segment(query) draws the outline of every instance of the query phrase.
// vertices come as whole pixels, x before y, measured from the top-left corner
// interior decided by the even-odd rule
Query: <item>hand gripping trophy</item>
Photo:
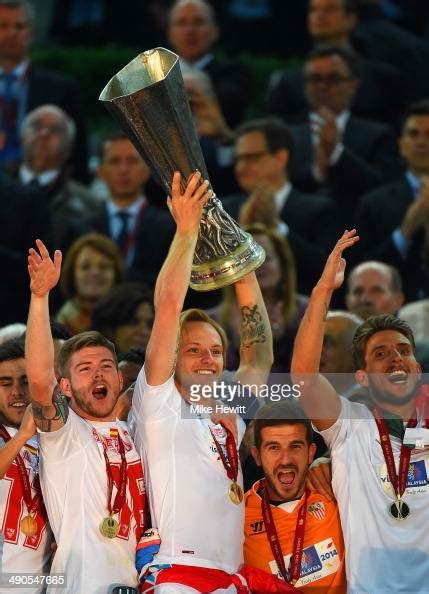
[[[203,179],[209,179],[198,139],[191,111],[184,87],[177,54],[162,48],[158,48],[141,53],[111,79],[101,93],[100,98],[122,127],[167,193],[171,194],[171,183],[174,171],[181,171],[183,184],[195,170],[200,170]],[[198,242],[196,247],[190,285],[194,290],[207,291],[230,284],[255,269],[265,260],[264,250],[225,212],[219,199],[214,194],[205,207],[200,226]]]

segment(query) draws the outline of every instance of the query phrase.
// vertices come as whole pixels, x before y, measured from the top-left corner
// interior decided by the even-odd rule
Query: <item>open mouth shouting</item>
[[[278,481],[284,490],[288,491],[292,489],[297,486],[296,483],[297,482],[298,470],[296,466],[292,465],[276,470],[275,475]]]
[[[108,387],[104,384],[98,384],[93,388],[92,393],[92,395],[98,400],[102,400],[107,397],[108,391]]]
[[[392,384],[403,384],[407,383],[408,379],[408,373],[403,369],[397,369],[392,372],[388,373],[387,376],[388,381]]]

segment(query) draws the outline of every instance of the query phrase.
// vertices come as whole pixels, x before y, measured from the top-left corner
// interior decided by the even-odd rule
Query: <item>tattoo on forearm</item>
[[[52,404],[48,405],[41,405],[32,399],[32,408],[35,421],[38,427],[45,432],[50,432],[52,429],[52,423],[55,421],[61,421],[66,422],[68,417],[69,409],[67,398],[60,392],[56,391],[53,398]]]
[[[266,342],[266,336],[265,334],[266,330],[262,315],[259,310],[257,305],[253,306],[254,307],[245,306],[241,308],[241,342],[242,346],[247,348],[256,344]]]

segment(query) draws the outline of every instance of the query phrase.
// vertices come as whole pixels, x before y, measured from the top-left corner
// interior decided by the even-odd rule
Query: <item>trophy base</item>
[[[245,242],[237,248],[234,252],[216,260],[201,264],[194,264],[192,267],[190,286],[192,289],[203,292],[218,289],[231,284],[235,282],[260,266],[265,261],[265,253],[262,247],[258,245],[250,234],[246,234],[247,238]]]

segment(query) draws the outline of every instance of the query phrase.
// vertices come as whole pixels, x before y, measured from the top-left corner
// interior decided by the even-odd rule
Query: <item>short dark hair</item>
[[[15,360],[25,358],[25,339],[22,335],[21,337],[12,338],[6,341],[0,345],[0,363],[7,361]]]
[[[128,136],[124,132],[120,130],[115,130],[105,134],[99,141],[97,148],[97,155],[100,162],[104,160],[106,144],[109,142],[113,142],[123,140],[130,140]]]
[[[417,116],[429,116],[429,99],[423,99],[418,101],[414,102],[408,106],[403,116],[402,121],[401,131],[403,132],[406,124],[408,120],[412,117]]]
[[[273,153],[282,149],[286,149],[292,157],[293,149],[293,142],[291,134],[288,127],[280,118],[274,117],[267,117],[250,120],[239,126],[235,131],[235,138],[237,139],[243,135],[255,132],[259,132],[264,135],[269,153]]]
[[[366,347],[369,340],[373,335],[381,331],[388,330],[392,330],[401,333],[404,337],[408,339],[413,349],[415,355],[415,342],[412,330],[408,324],[403,320],[391,314],[380,314],[382,315],[373,316],[369,318],[358,327],[354,335],[352,351],[355,370],[364,369],[366,365],[365,358]]]
[[[117,361],[116,352],[114,344],[99,332],[95,331],[87,331],[78,334],[65,341],[61,347],[58,358],[58,364],[61,376],[64,377],[68,377],[69,373],[69,364],[71,356],[75,353],[86,347],[96,347],[98,346],[107,348],[112,353],[114,360],[117,366]]]
[[[115,287],[97,303],[92,316],[92,328],[102,332],[108,339],[113,341],[115,333],[117,327],[125,324],[129,324],[133,319],[136,309],[140,303],[148,303],[153,307],[153,293],[147,286],[142,283],[132,282],[125,282]]]
[[[261,407],[257,413],[254,420],[254,442],[257,449],[261,448],[261,433],[263,428],[272,426],[291,425],[300,424],[304,426],[306,430],[306,438],[309,445],[313,442],[313,429],[310,421],[294,397],[289,397],[277,402],[268,404]]]
[[[360,73],[359,68],[359,60],[357,55],[351,48],[340,46],[333,44],[320,44],[310,52],[306,60],[306,64],[320,58],[334,56],[338,56],[346,65],[352,78],[358,79]]]
[[[118,357],[118,363],[124,361],[128,362],[142,365],[145,360],[145,349],[138,347],[133,347],[129,349],[129,350],[119,354]]]
[[[68,340],[72,335],[68,328],[63,324],[55,320],[50,319],[50,325],[52,337],[55,340]]]

